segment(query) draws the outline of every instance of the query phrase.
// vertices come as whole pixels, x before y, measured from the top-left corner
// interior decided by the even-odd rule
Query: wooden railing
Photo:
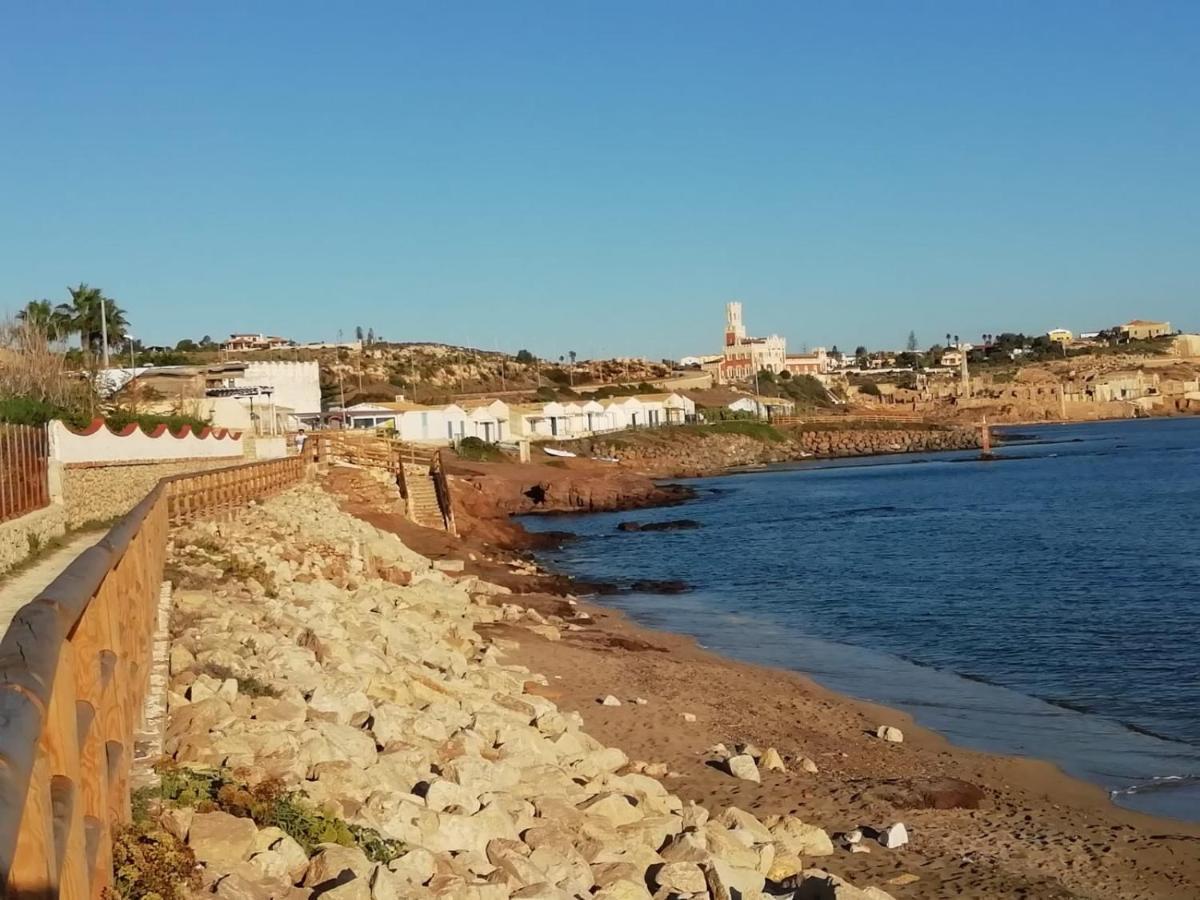
[[[393,437],[365,430],[346,429],[317,432],[308,439],[315,444],[316,459],[321,462],[341,460],[355,465],[385,469],[394,476],[400,495],[406,502],[410,499],[408,481],[412,473],[406,473],[405,466],[420,468],[433,478],[439,507],[446,530],[456,534],[450,488],[444,467],[443,450],[437,447],[408,443]]]
[[[48,441],[45,427],[2,424],[0,428],[0,522],[8,521],[49,505],[48,477]]]
[[[157,609],[170,523],[226,511],[250,500],[263,498],[302,479],[305,470],[304,459],[292,457],[164,479],[94,547],[81,554],[39,596],[16,612],[0,647],[0,896],[25,900],[57,898],[99,898],[112,881],[112,842],[115,831],[130,821],[130,776],[134,736],[148,688]]]
[[[439,449],[434,453],[429,470],[433,479],[439,507],[441,512],[445,529],[453,535],[457,535],[449,484],[445,471],[442,453]]]

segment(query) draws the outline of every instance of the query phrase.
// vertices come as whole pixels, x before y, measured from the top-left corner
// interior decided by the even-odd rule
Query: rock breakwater
[[[783,440],[772,441],[739,434],[720,433],[704,434],[685,433],[672,440],[664,431],[661,439],[634,440],[595,438],[581,443],[580,449],[589,454],[616,458],[624,466],[655,477],[682,477],[712,475],[736,468],[792,461],[811,457],[828,458],[970,449],[979,447],[979,435],[975,430],[963,428],[848,428],[826,430],[790,430],[782,432]]]
[[[512,641],[489,634],[497,628],[524,629],[550,640],[579,627],[572,619],[524,608],[506,590],[415,554],[394,536],[339,511],[331,497],[307,485],[239,514],[232,522],[194,525],[173,537],[169,577],[175,583],[168,727],[159,829],[177,843],[176,857],[195,856],[195,889],[238,900],[319,897],[335,900],[565,898],[754,898],[771,895],[881,900],[890,896],[875,887],[859,890],[804,864],[816,827],[793,816],[760,819],[734,807],[716,813],[682,800],[655,776],[666,767],[635,760],[587,735],[581,715],[557,709],[548,679],[505,661]],[[134,864],[123,873],[134,897],[141,874]],[[634,703],[648,716],[680,714]]]

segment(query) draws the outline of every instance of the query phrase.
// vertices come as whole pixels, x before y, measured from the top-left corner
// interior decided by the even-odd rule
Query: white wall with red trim
[[[63,465],[141,462],[162,462],[201,459],[241,458],[244,452],[242,433],[219,428],[206,428],[195,433],[186,425],[176,434],[162,425],[147,433],[134,423],[119,431],[112,430],[101,420],[97,419],[86,429],[76,430],[60,421],[52,421],[49,426],[50,459]]]

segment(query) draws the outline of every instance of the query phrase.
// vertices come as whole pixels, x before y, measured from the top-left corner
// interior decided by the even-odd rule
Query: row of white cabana
[[[695,418],[695,403],[689,398],[676,392],[617,397],[600,400],[585,399],[512,404],[499,400],[482,400],[436,405],[417,404],[400,398],[391,403],[363,403],[330,412],[328,418],[341,420],[343,427],[361,429],[388,428],[403,440],[422,443],[453,443],[468,437],[476,437],[489,442],[565,439],[627,429],[685,423]]]

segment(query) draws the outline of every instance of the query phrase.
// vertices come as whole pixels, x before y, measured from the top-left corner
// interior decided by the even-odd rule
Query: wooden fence
[[[16,518],[49,505],[48,477],[48,441],[46,427],[0,424],[0,522]]]
[[[416,477],[416,473],[406,472],[406,466],[422,469],[431,478],[445,529],[456,534],[450,487],[445,470],[442,448],[414,444],[366,430],[347,429],[324,431],[313,434],[309,439],[316,446],[316,460],[323,462],[335,459],[366,467],[383,468],[394,476],[401,497],[408,503],[410,496],[409,479]],[[408,504],[410,517],[413,517],[412,504]]]
[[[81,554],[40,595],[17,612],[0,646],[0,896],[25,900],[99,898],[112,881],[112,842],[115,831],[130,821],[130,772],[135,734],[148,686],[169,523],[227,511],[252,499],[260,499],[303,479],[305,459],[291,457],[164,479],[94,547]]]

